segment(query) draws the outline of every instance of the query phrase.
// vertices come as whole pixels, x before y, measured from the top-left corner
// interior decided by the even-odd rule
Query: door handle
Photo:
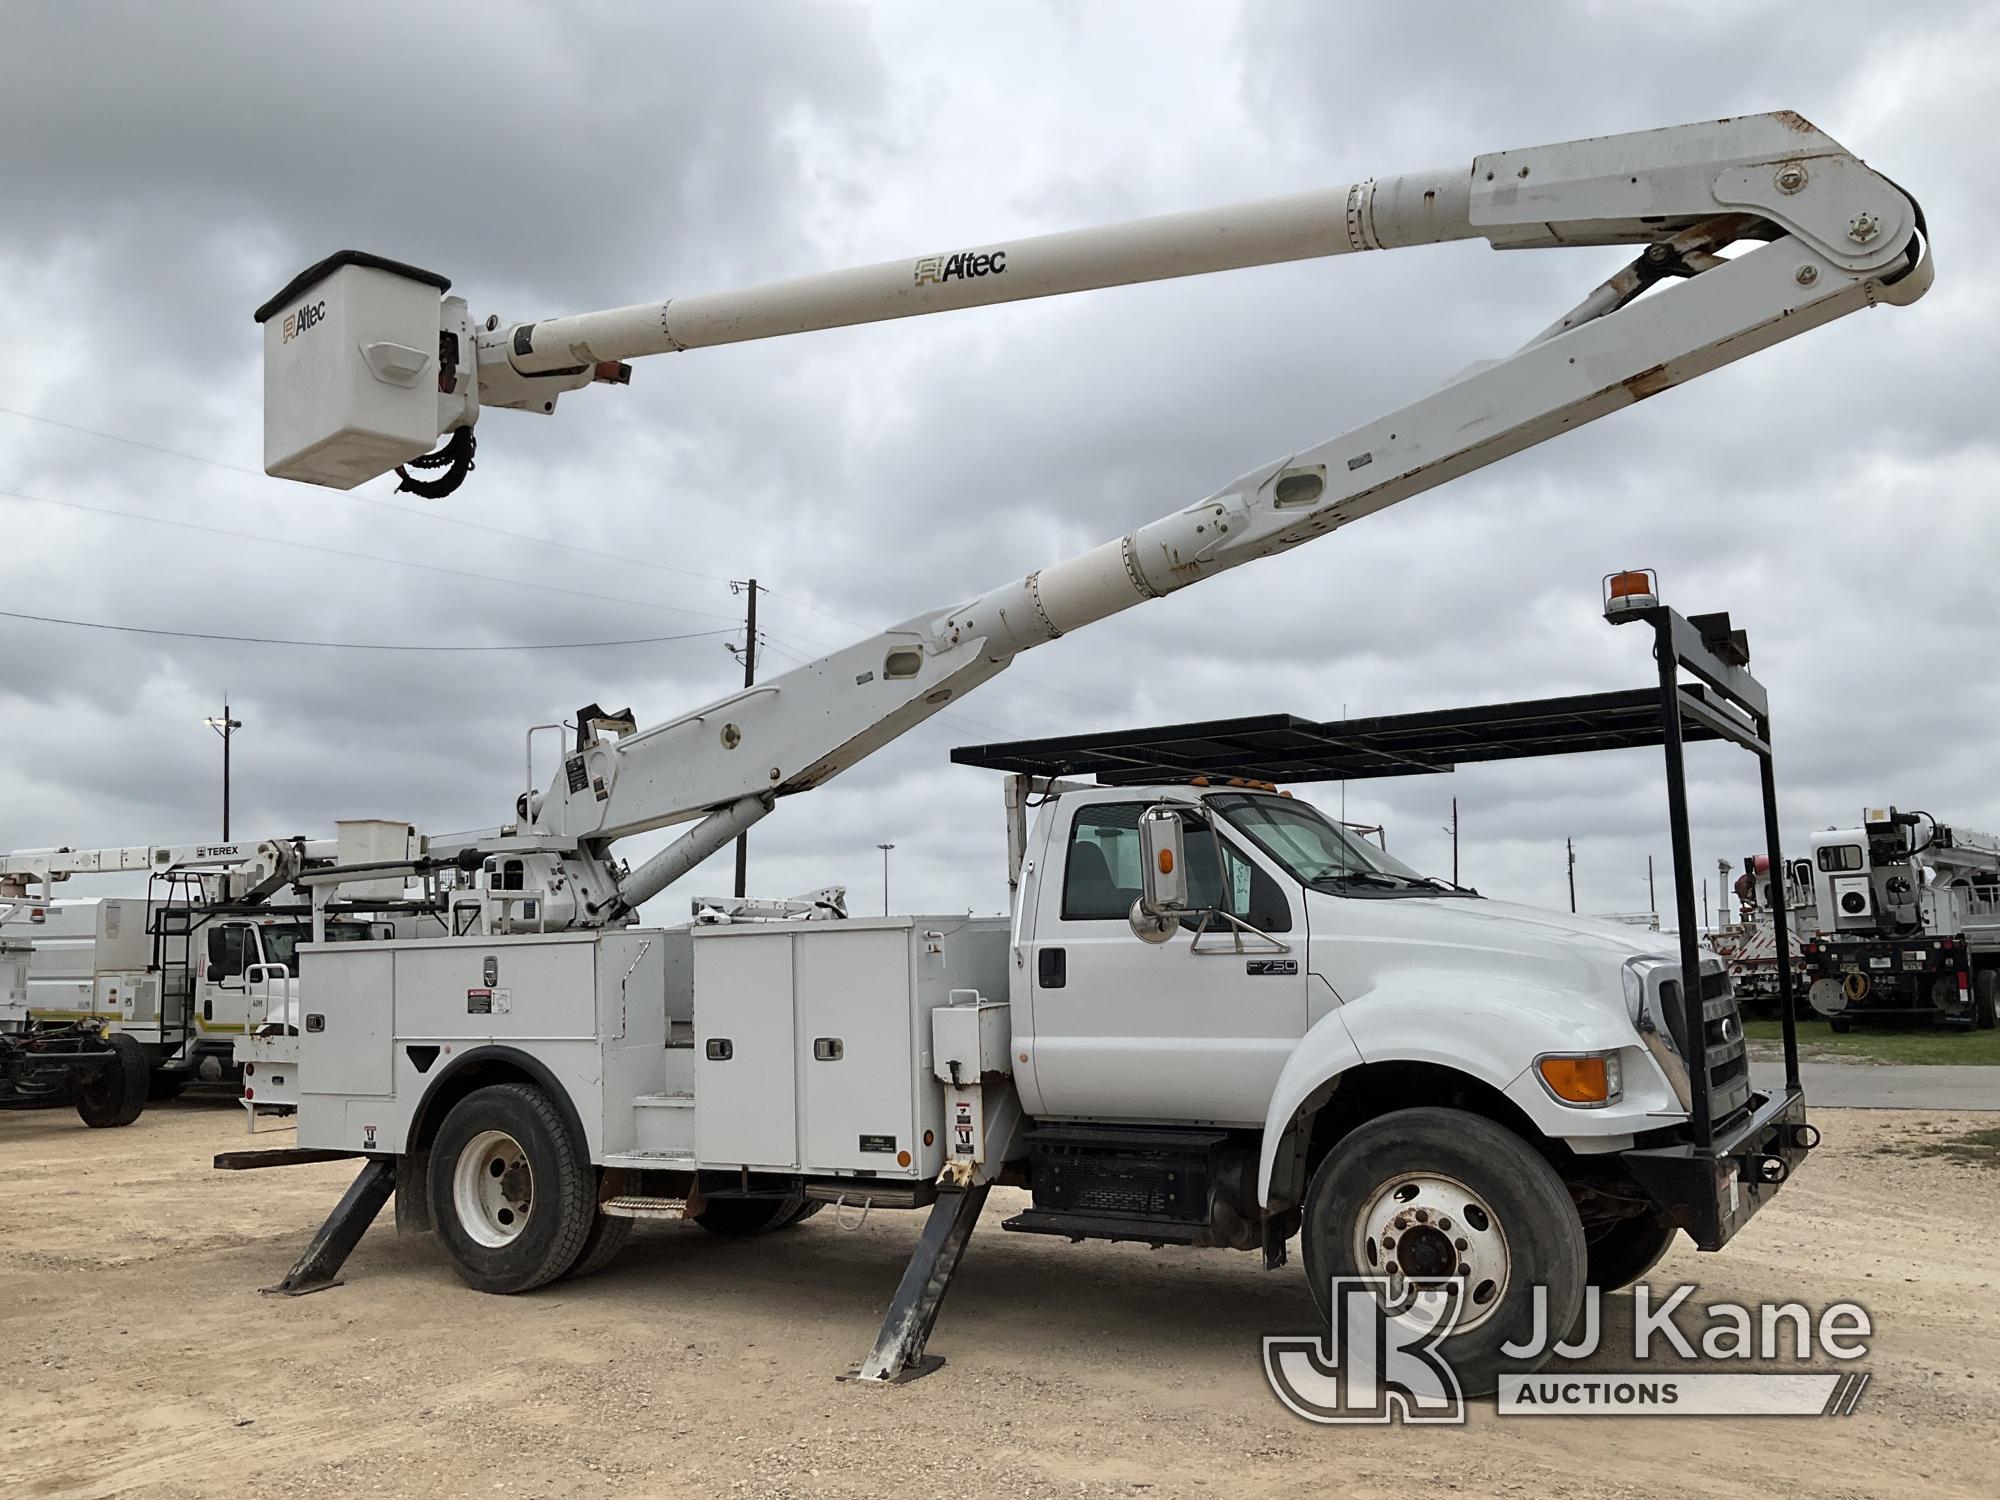
[[[1038,986],[1045,989],[1063,988],[1066,983],[1066,949],[1046,946],[1038,950]]]

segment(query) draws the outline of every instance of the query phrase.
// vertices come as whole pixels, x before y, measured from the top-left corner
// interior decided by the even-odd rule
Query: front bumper
[[[1818,1142],[1818,1131],[1807,1122],[1803,1090],[1782,1089],[1773,1094],[1754,1096],[1750,1110],[1717,1135],[1712,1147],[1703,1149],[1688,1141],[1622,1151],[1619,1157],[1668,1222],[1687,1231],[1700,1250],[1719,1250],[1775,1194]]]

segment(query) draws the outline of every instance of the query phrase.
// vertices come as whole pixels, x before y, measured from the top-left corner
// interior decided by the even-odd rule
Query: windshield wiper
[[[1316,877],[1312,883],[1333,885],[1360,884],[1372,885],[1390,889],[1401,889],[1415,884],[1402,878],[1375,871],[1357,870]]]

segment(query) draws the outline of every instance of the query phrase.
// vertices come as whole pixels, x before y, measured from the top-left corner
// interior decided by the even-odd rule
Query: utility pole
[[[1459,857],[1459,833],[1458,800],[1455,796],[1451,799],[1451,821],[1448,827],[1443,830],[1450,834],[1452,842],[1452,885],[1458,885],[1460,872]]]
[[[885,842],[877,845],[883,855],[883,916],[889,915],[889,854],[896,846],[892,843]]]
[[[1575,866],[1576,862],[1573,839],[1566,838],[1566,846],[1570,909],[1573,915],[1577,910],[1575,880]]]
[[[222,841],[229,842],[231,835],[231,742],[234,732],[244,725],[232,717],[226,688],[222,717],[208,717],[203,721],[222,738],[223,751]]]
[[[1707,923],[1710,910],[1707,905],[1708,895],[1708,882],[1704,876],[1702,883],[1701,909],[1704,928]]]
[[[1649,854],[1647,858],[1647,868],[1649,911],[1657,917],[1658,911],[1655,890],[1653,857]]]
[[[746,633],[742,655],[745,689],[754,686],[757,660],[757,597],[760,585],[752,578],[744,582],[731,581],[732,592],[747,592]],[[747,832],[738,835],[735,851],[734,895],[739,899],[747,896]]]

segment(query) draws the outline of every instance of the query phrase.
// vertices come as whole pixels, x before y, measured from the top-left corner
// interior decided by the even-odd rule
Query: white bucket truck
[[[115,1046],[138,1057],[142,1098],[172,1098],[193,1081],[234,1081],[243,1039],[261,1029],[297,1028],[298,946],[312,934],[305,908],[285,904],[284,896],[294,877],[309,869],[390,859],[406,863],[423,845],[410,825],[383,819],[341,820],[333,840],[290,839],[92,849],[66,847],[0,853],[0,937],[22,950],[24,976],[18,999],[0,998],[0,1032],[47,1040],[58,1033],[123,1037]],[[145,896],[57,900],[52,893],[73,878],[139,876],[149,885]],[[367,922],[336,914],[323,933],[329,941],[357,940],[394,931],[391,921]],[[351,883],[347,894],[389,904],[403,894],[400,879],[372,887]]]
[[[1786,113],[1486,155],[1465,166],[1259,204],[933,255],[759,289],[531,323],[473,322],[434,274],[347,252],[311,268],[264,306],[268,469],[345,488],[420,456],[420,433],[449,434],[432,494],[463,479],[480,405],[552,411],[557,393],[627,376],[634,356],[1244,265],[1478,237],[1505,247],[1637,244],[1641,255],[1524,347],[1375,422],[1253,470],[1214,495],[1088,551],[641,732],[631,715],[584,710],[554,783],[519,796],[516,823],[462,851],[478,888],[453,895],[448,938],[306,949],[298,1057],[280,1102],[298,1107],[299,1149],[231,1154],[224,1167],[359,1154],[367,1164],[281,1289],[324,1287],[392,1192],[402,1225],[433,1227],[470,1285],[510,1293],[601,1266],[638,1216],[683,1214],[724,1235],[778,1230],[827,1201],[935,1207],[863,1378],[917,1373],[940,1298],[993,1180],[1033,1189],[1020,1229],[1257,1248],[1275,1265],[1297,1233],[1317,1296],[1333,1273],[1375,1271],[1424,1297],[1457,1297],[1463,1314],[1445,1348],[1470,1389],[1489,1387],[1540,1286],[1560,1327],[1592,1278],[1615,1285],[1643,1273],[1680,1228],[1714,1249],[1772,1193],[1813,1142],[1796,1079],[1768,1098],[1750,1091],[1727,977],[1698,951],[1680,759],[1682,736],[1735,738],[1759,753],[1772,820],[1765,703],[1725,617],[1679,618],[1637,573],[1613,580],[1611,612],[1655,629],[1662,676],[1637,711],[1666,748],[1682,915],[1677,955],[1644,933],[1491,904],[1420,879],[1276,790],[1157,781],[1115,794],[1013,782],[1017,896],[1009,917],[729,923],[673,932],[636,927],[636,911],[788,797],[820,785],[1043,644],[1121,610],[1280,551],[1847,312],[1920,296],[1931,270],[1916,205],[1807,122]],[[679,823],[688,831],[636,867],[614,854],[620,838]],[[306,874],[317,892],[380,870]]]

